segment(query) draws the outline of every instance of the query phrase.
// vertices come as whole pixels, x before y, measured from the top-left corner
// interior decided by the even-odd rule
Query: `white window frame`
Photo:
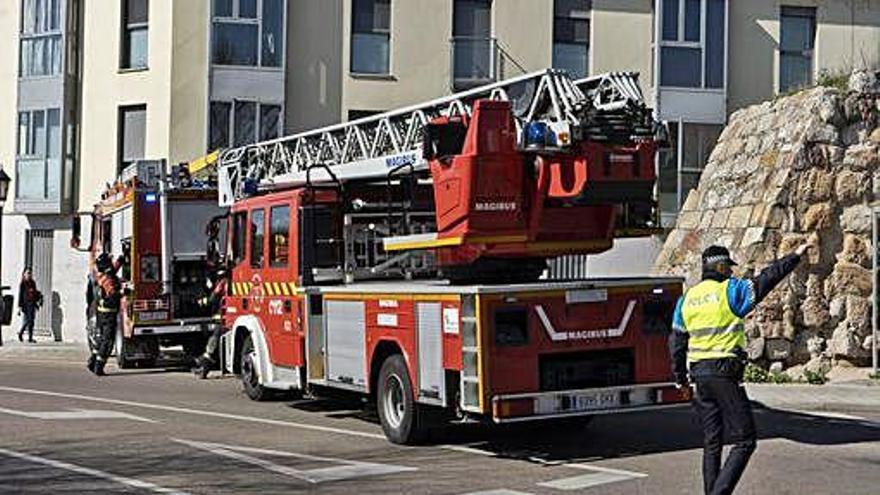
[[[350,3],[351,9],[349,27],[349,50],[348,71],[350,75],[367,78],[384,78],[391,77],[394,72],[393,41],[394,17],[394,8],[395,2],[400,0],[388,0],[389,5],[387,37],[388,35],[388,67],[387,72],[383,73],[355,72],[352,68],[354,56],[354,36],[356,32],[354,31],[355,16],[354,1]],[[377,33],[375,30],[371,33]]]
[[[33,32],[25,32],[25,10],[28,6],[29,0],[17,0],[20,2],[19,31],[18,78],[27,79],[56,77],[64,73],[64,42],[62,37],[65,23],[63,4],[62,0],[33,0],[33,5],[38,9],[43,8],[44,19],[51,18],[45,14],[51,13],[51,6],[58,7],[58,26],[53,30],[48,20],[38,23],[44,26],[37,25]],[[24,52],[24,45],[40,39],[44,40],[44,46],[52,40],[57,40],[58,71],[54,72],[51,68],[54,64],[52,58],[52,53],[47,61],[51,67],[42,74],[25,73],[25,66],[27,62],[21,59]]]
[[[696,42],[690,41],[685,41],[686,9],[687,0],[678,0],[677,40],[673,41],[664,40],[663,31],[664,22],[663,15],[663,6],[664,0],[656,0],[655,11],[658,17],[656,36],[659,48],[656,55],[659,62],[657,77],[658,87],[680,89],[692,91],[702,91],[715,92],[726,91],[728,80],[728,66],[727,68],[729,41],[729,10],[730,0],[725,0],[724,45],[724,59],[722,63],[722,86],[717,88],[710,88],[706,86],[706,58],[707,54],[706,39],[706,33],[708,18],[707,0],[700,0],[700,40]],[[664,47],[679,48],[700,49],[700,87],[674,86],[662,84],[663,75],[662,70],[663,59],[662,55]]]
[[[584,20],[588,22],[589,37],[586,44],[587,51],[586,54],[586,72],[585,77],[592,75],[592,38],[593,28],[592,11],[593,7],[591,1],[589,8],[584,14],[564,17],[557,16],[555,9],[557,0],[553,0],[553,30],[551,38],[552,42],[551,53],[551,60],[557,44],[566,45],[575,45],[575,43],[556,42],[556,28],[555,24],[557,18]]]
[[[211,17],[209,59],[212,65],[220,67],[256,68],[267,70],[284,71],[286,64],[286,40],[287,32],[288,0],[282,0],[283,18],[281,24],[279,66],[264,66],[262,54],[263,42],[263,8],[264,0],[256,0],[256,18],[240,17],[240,6],[241,0],[232,0],[232,16],[219,16],[214,13],[214,2],[211,0]],[[228,24],[257,25],[256,65],[219,64],[214,62],[214,51],[215,27],[218,22]]]

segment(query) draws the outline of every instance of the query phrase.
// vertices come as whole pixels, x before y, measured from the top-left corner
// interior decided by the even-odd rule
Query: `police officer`
[[[90,264],[96,307],[97,344],[90,357],[87,366],[94,374],[101,376],[105,375],[104,368],[114,342],[122,295],[121,284],[116,272],[120,263],[114,263],[106,253],[102,253]]]
[[[746,357],[743,319],[784,277],[795,269],[809,246],[805,243],[793,253],[774,262],[753,279],[740,279],[732,277],[732,267],[736,265],[726,248],[712,245],[702,253],[702,281],[688,290],[678,301],[673,318],[673,331],[670,337],[670,349],[674,374],[677,386],[690,390],[691,381],[695,386],[692,402],[701,422],[704,435],[703,474],[704,490],[707,495],[732,493],[756,447],[756,435],[750,402],[741,383],[744,373]],[[733,444],[723,468],[720,463],[725,432]]]

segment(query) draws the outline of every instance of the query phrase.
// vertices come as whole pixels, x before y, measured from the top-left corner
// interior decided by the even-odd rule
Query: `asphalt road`
[[[588,425],[571,423],[509,428],[459,426],[436,433],[430,446],[399,447],[385,441],[374,415],[349,402],[279,400],[261,403],[249,402],[233,377],[199,380],[180,370],[133,370],[97,379],[77,363],[2,359],[0,363],[0,493],[192,493],[389,493],[488,494],[499,495],[584,493],[607,494],[688,494],[700,492],[700,435],[691,411],[687,407],[656,412],[600,417]],[[815,415],[763,409],[756,412],[761,440],[737,494],[880,494],[880,413]]]

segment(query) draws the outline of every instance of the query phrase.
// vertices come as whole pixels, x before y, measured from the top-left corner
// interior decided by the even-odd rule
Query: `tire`
[[[402,355],[396,354],[387,358],[382,365],[378,376],[376,394],[377,408],[381,425],[386,436],[392,443],[409,445],[416,444],[424,440],[426,433],[419,409],[419,405],[415,401],[410,378],[405,361]]]
[[[125,340],[121,329],[117,329],[115,336],[114,348],[118,369],[129,369],[134,366],[135,362],[127,357],[127,354],[132,346]]]
[[[259,375],[257,369],[257,357],[251,334],[244,339],[240,355],[241,363],[241,379],[245,393],[251,400],[258,401],[266,400],[269,396],[269,390],[259,383]]]

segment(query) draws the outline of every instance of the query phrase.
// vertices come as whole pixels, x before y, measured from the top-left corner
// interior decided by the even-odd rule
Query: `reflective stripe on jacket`
[[[731,357],[736,357],[735,349],[745,349],[745,333],[742,319],[731,310],[728,294],[729,279],[722,282],[706,279],[686,292],[682,306],[682,314],[685,330],[688,335],[687,361],[691,363],[704,360]]]

